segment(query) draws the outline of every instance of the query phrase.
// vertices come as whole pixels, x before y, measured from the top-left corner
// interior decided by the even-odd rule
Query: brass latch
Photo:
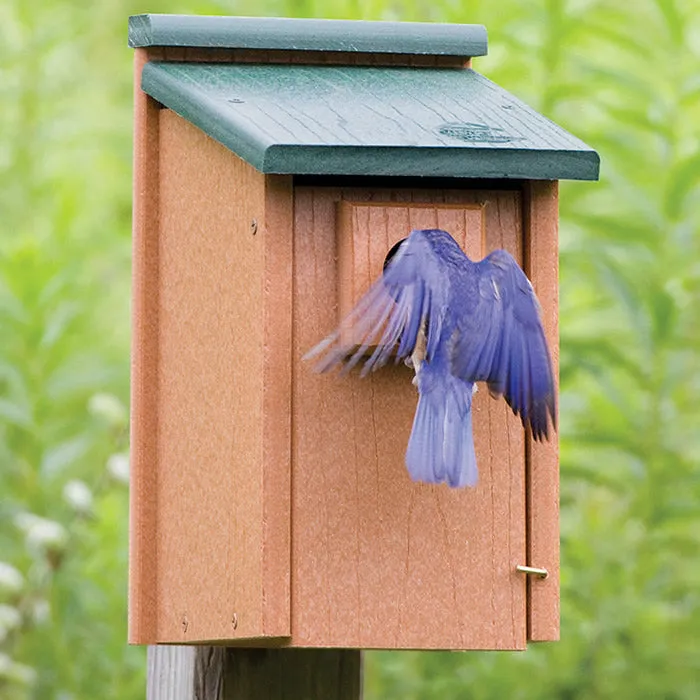
[[[530,575],[537,576],[543,579],[548,578],[548,573],[547,569],[528,566],[522,565],[516,565],[516,571]]]

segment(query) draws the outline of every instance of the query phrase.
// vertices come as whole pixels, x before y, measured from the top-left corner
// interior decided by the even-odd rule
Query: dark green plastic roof
[[[455,56],[470,57],[487,55],[487,35],[483,25],[470,25],[402,22],[377,22],[341,20],[199,16],[151,14],[133,16],[129,20],[129,45],[133,47],[161,46],[277,50],[282,49],[293,50],[385,53]]]
[[[262,172],[296,174],[465,177],[470,178],[558,179],[597,180],[600,159],[593,149],[473,70],[327,66],[178,63],[150,62],[144,67],[141,84],[144,91],[209,134]]]

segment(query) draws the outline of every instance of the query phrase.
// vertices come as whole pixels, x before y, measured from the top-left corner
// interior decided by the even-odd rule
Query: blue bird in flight
[[[477,380],[486,382],[493,398],[503,396],[536,441],[549,437],[549,424],[556,430],[556,400],[552,365],[540,317],[540,307],[531,284],[513,257],[506,250],[495,250],[478,263],[470,260],[449,233],[439,229],[414,230],[388,253],[382,277],[373,284],[338,329],[307,353],[305,359],[318,358],[317,371],[323,372],[340,365],[345,373],[364,359],[361,376],[386,364],[390,359],[403,360],[414,369],[419,398],[406,453],[406,464],[412,480],[434,483],[447,482],[451,487],[474,486],[478,476],[472,429],[472,398]]]

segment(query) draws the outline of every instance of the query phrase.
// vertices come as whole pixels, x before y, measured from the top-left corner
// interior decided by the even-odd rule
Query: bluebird
[[[492,398],[503,397],[536,441],[549,437],[550,425],[556,430],[555,390],[552,365],[540,317],[540,307],[531,284],[513,257],[505,250],[495,250],[478,263],[470,260],[449,233],[440,229],[414,230],[389,252],[382,275],[363,296],[338,329],[307,353],[305,359],[317,358],[316,371],[324,372],[338,365],[346,373],[363,360],[361,377],[390,361],[403,361],[416,372],[413,381],[418,391],[418,403],[404,461],[412,480],[433,483],[447,482],[451,487],[474,486],[478,476],[472,429],[472,397],[478,381],[486,382]]]

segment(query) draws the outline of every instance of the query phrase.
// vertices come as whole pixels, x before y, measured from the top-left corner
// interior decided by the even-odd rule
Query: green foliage
[[[0,698],[135,698],[144,696],[144,650],[126,647],[126,475],[129,325],[131,51],[126,47],[126,16],[141,11],[291,15],[486,23],[491,51],[476,67],[599,150],[603,160],[601,183],[565,183],[561,191],[562,642],[531,647],[525,654],[371,652],[367,660],[367,697],[381,699],[468,698],[693,698],[700,683],[700,528],[700,423],[697,307],[700,300],[700,157],[697,150],[697,125],[700,121],[699,0],[642,0],[629,4],[600,0],[471,1],[379,0],[271,0],[252,2],[127,3],[11,0],[0,8],[3,107],[0,123],[0,494]]]

